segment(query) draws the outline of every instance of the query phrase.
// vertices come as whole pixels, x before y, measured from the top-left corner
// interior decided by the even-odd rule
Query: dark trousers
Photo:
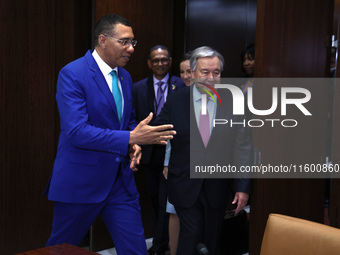
[[[199,254],[197,248],[198,244],[201,243],[205,245],[209,251],[209,255],[213,255],[216,254],[216,248],[218,239],[222,224],[225,211],[225,208],[211,208],[202,190],[197,201],[193,206],[189,208],[175,207],[178,216],[180,220],[180,230],[179,241],[176,255],[194,255]]]
[[[168,213],[166,213],[167,191],[166,185],[166,181],[162,173],[163,167],[162,165],[157,167],[144,165],[143,168],[145,172],[147,190],[151,213],[154,225],[153,248],[156,251],[160,249],[164,249],[168,247],[169,239],[168,231],[169,217]]]

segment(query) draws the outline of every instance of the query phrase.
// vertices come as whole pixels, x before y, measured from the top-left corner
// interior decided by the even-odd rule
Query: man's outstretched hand
[[[134,130],[130,132],[130,137],[129,144],[137,144],[141,145],[150,144],[156,144],[165,145],[167,144],[167,140],[171,139],[174,137],[172,136],[176,134],[176,131],[172,130],[173,126],[171,124],[155,126],[150,126],[148,125],[152,119],[154,113],[150,113],[148,117],[141,121]]]

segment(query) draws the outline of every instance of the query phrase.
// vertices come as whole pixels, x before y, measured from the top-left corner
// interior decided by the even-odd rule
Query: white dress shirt
[[[112,78],[111,71],[114,70],[116,71],[117,75],[118,86],[120,90],[122,97],[122,112],[124,108],[124,98],[122,90],[122,86],[120,82],[118,70],[118,66],[113,69],[107,64],[103,61],[95,49],[92,54],[102,73],[104,77],[111,92],[112,94]]]
[[[202,99],[202,95],[198,90],[194,84],[193,91],[193,99],[195,116],[197,124],[198,127],[199,125],[200,115],[202,107],[202,102],[201,104]],[[207,108],[206,106],[207,111],[209,114],[210,134],[211,134],[213,127],[213,119],[215,119],[216,111],[216,106],[214,102],[210,97],[209,95],[205,95],[207,96]],[[213,95],[213,96],[216,102],[217,95]]]

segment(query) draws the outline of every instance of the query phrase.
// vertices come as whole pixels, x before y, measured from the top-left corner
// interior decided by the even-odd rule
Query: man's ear
[[[148,67],[151,69],[152,69],[152,65],[150,59],[148,59],[147,62]]]
[[[98,38],[98,43],[100,47],[105,48],[106,46],[106,42],[107,38],[102,34],[100,34]]]

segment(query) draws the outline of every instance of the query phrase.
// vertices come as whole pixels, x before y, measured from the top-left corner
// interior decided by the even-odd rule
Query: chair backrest
[[[325,225],[293,217],[277,214],[270,214],[267,223],[264,235],[262,242],[260,255],[317,255],[340,255],[340,229],[335,228]]]

